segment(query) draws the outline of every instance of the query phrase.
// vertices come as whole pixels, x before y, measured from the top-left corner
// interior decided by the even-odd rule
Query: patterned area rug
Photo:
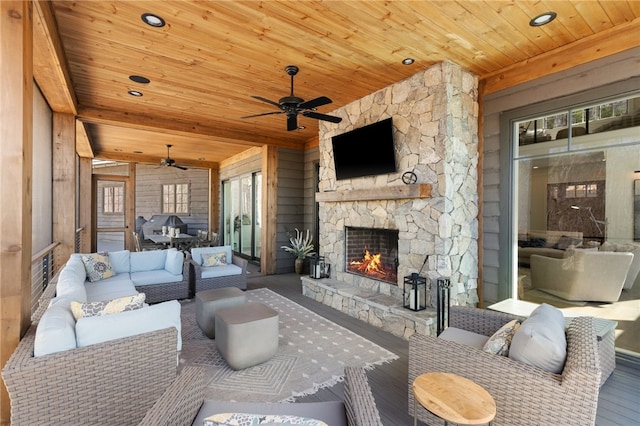
[[[180,357],[180,369],[187,365],[203,367],[207,372],[208,381],[205,398],[217,400],[255,402],[291,402],[297,397],[313,394],[322,388],[331,386],[343,380],[344,366],[361,366],[370,369],[398,358],[395,354],[328,320],[274,292],[265,288],[246,291],[247,301],[263,303],[279,312],[279,348],[275,356],[265,363],[243,370],[235,371],[229,367],[216,349],[214,341],[207,338],[198,327],[195,318],[195,304],[194,300],[182,302],[182,333],[183,345]]]

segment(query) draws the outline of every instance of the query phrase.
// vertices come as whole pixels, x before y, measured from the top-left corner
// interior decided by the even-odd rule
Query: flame
[[[385,272],[381,259],[381,252],[373,255],[366,248],[364,257],[362,261],[352,261],[350,264],[356,267],[357,270],[365,273],[372,273],[370,274],[380,273],[384,274]]]

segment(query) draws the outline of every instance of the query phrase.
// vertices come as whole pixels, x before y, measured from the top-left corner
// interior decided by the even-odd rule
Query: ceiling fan
[[[291,88],[290,95],[283,97],[277,102],[258,96],[251,97],[275,106],[282,111],[276,111],[244,116],[243,119],[276,114],[286,114],[287,118],[287,130],[290,131],[298,129],[297,117],[300,113],[306,117],[337,123],[341,122],[342,118],[315,112],[317,107],[332,103],[330,98],[323,96],[307,101],[294,95],[294,77],[300,69],[296,66],[290,65],[285,67],[285,71],[291,76]]]
[[[176,164],[175,160],[171,158],[170,159],[169,151],[172,146],[173,145],[168,144],[166,145],[167,149],[167,156],[168,157],[161,159],[161,165],[168,167],[174,167],[183,170],[187,170],[187,168],[183,166]]]

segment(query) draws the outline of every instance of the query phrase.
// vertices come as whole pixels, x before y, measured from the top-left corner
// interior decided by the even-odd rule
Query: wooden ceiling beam
[[[75,115],[77,111],[77,101],[67,64],[66,58],[50,1],[35,1],[33,17],[33,76],[43,94],[53,111]]]
[[[156,165],[161,166],[161,160],[166,157],[162,157],[147,155],[139,155],[123,153],[110,153],[106,154],[96,154],[95,158],[100,160],[117,161],[132,163]],[[219,164],[215,162],[211,162],[192,160],[185,160],[171,157],[181,166],[194,168],[215,169],[219,168]]]
[[[89,137],[85,124],[79,120],[76,120],[76,153],[81,157],[90,158],[94,158],[94,150]]]
[[[638,47],[640,28],[640,18],[636,18],[631,22],[614,27],[584,38],[572,43],[541,54],[532,58],[515,64],[493,73],[489,73],[479,77],[484,86],[484,94],[488,94],[536,79],[630,49]]]
[[[248,146],[255,146],[270,145],[298,149],[302,148],[300,142],[294,139],[276,138],[258,134],[249,134],[237,130],[218,127],[214,124],[206,125],[175,120],[168,121],[147,116],[131,114],[123,111],[110,111],[101,109],[80,107],[77,118],[86,123],[97,124],[103,124],[127,128],[150,131],[181,136],[203,136],[211,138],[219,142]]]

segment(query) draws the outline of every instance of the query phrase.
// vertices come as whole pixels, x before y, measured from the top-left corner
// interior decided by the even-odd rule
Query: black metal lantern
[[[426,284],[428,280],[424,277],[420,277],[418,273],[413,273],[409,276],[404,276],[404,282],[403,293],[404,307],[413,311],[419,311],[426,308],[427,292]]]
[[[325,257],[316,254],[311,258],[310,267],[310,277],[315,279],[319,279],[324,277],[325,267]]]

